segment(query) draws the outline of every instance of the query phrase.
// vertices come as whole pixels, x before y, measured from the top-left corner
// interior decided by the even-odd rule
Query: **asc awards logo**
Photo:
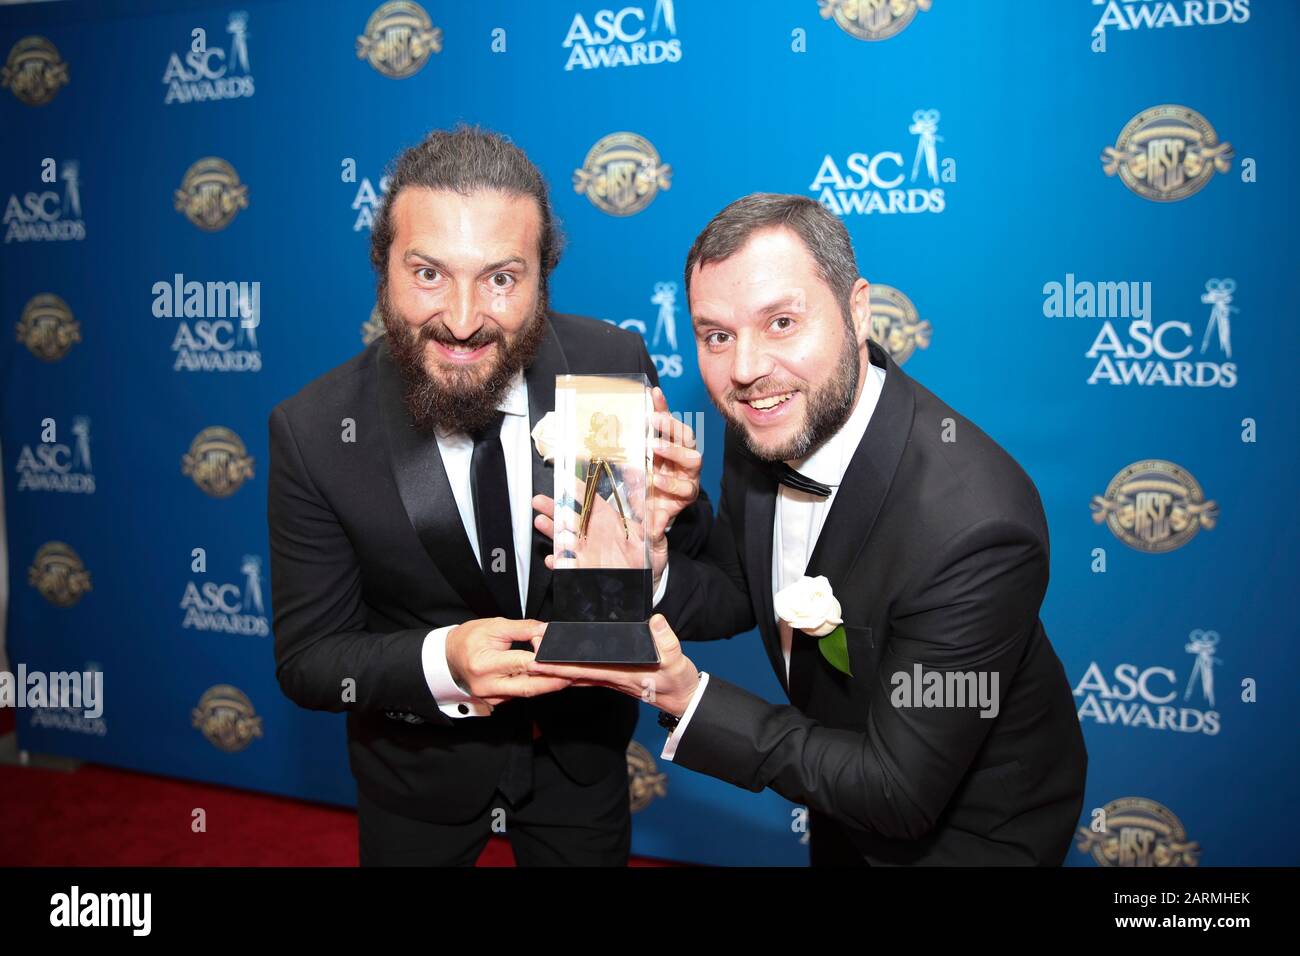
[[[931,8],[931,0],[818,0],[822,19],[834,19],[835,23],[847,33],[861,40],[874,41],[887,39],[896,35],[911,23],[918,11],[925,12]]]
[[[223,498],[233,495],[254,472],[254,459],[248,454],[242,439],[231,429],[221,426],[212,426],[202,430],[194,439],[189,450],[182,458],[182,474],[191,478],[200,489],[212,497]]]
[[[263,737],[262,718],[256,714],[251,701],[242,691],[230,685],[215,685],[207,690],[191,713],[192,726],[199,730],[212,745],[225,752],[232,753],[245,749],[254,738]]]
[[[185,612],[181,627],[201,631],[263,636],[271,634],[263,602],[261,566],[261,558],[255,555],[244,555],[239,569],[243,577],[243,586],[232,583],[220,583],[192,579],[187,584],[179,606]]]
[[[599,209],[613,216],[629,216],[644,210],[661,190],[670,189],[671,166],[661,162],[656,148],[644,137],[628,132],[616,132],[602,138],[591,148],[581,168],[575,170],[573,177],[575,191],[586,196]]]
[[[351,208],[356,214],[352,227],[353,232],[372,229],[375,217],[381,206],[389,184],[389,177],[385,176],[378,180],[379,188],[377,193],[369,177],[362,177],[358,184],[357,190],[351,204]]]
[[[871,325],[871,337],[887,351],[898,365],[903,365],[917,348],[924,349],[930,345],[932,334],[931,322],[920,319],[916,306],[906,295],[892,286],[872,283],[870,287]]]
[[[941,113],[935,109],[919,109],[913,112],[908,132],[918,137],[909,179],[902,152],[885,150],[873,154],[855,152],[846,156],[842,168],[831,154],[825,154],[814,179],[808,188],[827,209],[836,215],[877,213],[882,214],[943,213],[946,203],[941,182],[954,182],[956,178],[956,161],[951,158],[939,159],[937,145],[944,138],[937,133]],[[915,185],[923,174],[922,185]]]
[[[1232,303],[1238,286],[1233,278],[1207,279],[1194,295],[1202,306],[1209,306],[1203,334],[1198,337],[1193,322],[1170,318],[1157,323],[1153,318],[1151,281],[1081,281],[1068,272],[1063,281],[1049,281],[1042,286],[1044,317],[1098,319],[1103,321],[1084,356],[1091,362],[1087,384],[1187,387],[1236,387],[1239,367],[1232,359],[1231,326],[1233,313],[1240,311]]]
[[[82,340],[79,322],[74,318],[70,308],[60,297],[51,293],[38,294],[26,303],[16,328],[16,338],[35,356],[43,361],[52,362],[62,359],[74,345]]]
[[[396,79],[408,78],[424,67],[432,53],[441,53],[443,46],[443,31],[434,26],[428,14],[420,5],[409,0],[393,0],[383,4],[374,11],[366,23],[363,34],[356,37],[356,55],[385,76]]]
[[[0,86],[9,88],[20,101],[31,106],[40,106],[48,104],[60,89],[69,82],[69,69],[67,63],[62,60],[56,47],[43,36],[30,36],[18,40],[11,49],[5,64],[0,70]]]
[[[1130,190],[1147,199],[1160,202],[1179,201],[1201,190],[1216,171],[1223,173],[1230,171],[1233,152],[1228,142],[1220,143],[1216,131],[1198,112],[1183,106],[1161,105],[1146,110],[1133,117],[1122,130],[1115,145],[1104,149],[1101,158],[1105,175],[1118,176]]]
[[[1114,476],[1103,495],[1094,496],[1091,503],[1093,521],[1099,524],[1105,522],[1115,536],[1134,549],[1150,553],[1164,553],[1182,547],[1202,529],[1214,529],[1219,511],[1216,501],[1205,500],[1201,487],[1192,475],[1177,464],[1162,460],[1143,460],[1127,466]]]
[[[676,319],[678,286],[677,282],[656,282],[648,302],[658,307],[652,334],[644,320],[634,317],[618,322],[605,320],[621,328],[637,332],[645,341],[659,378],[680,378],[683,373],[683,358],[678,349],[677,324]]]
[[[175,210],[183,213],[192,224],[206,231],[218,231],[228,226],[238,212],[249,206],[248,187],[240,182],[238,174],[230,163],[217,157],[206,157],[196,162],[186,171],[180,187],[174,194]]]
[[[57,441],[56,424],[53,419],[45,419],[40,443],[20,446],[16,467],[18,492],[31,491],[90,494],[95,493],[95,481],[90,454],[90,420],[83,415],[74,419],[71,429],[73,436],[73,446]]]
[[[5,231],[5,242],[52,241],[79,241],[85,239],[86,231],[81,210],[79,184],[79,163],[75,160],[66,160],[57,166],[51,159],[43,163],[42,182],[53,183],[56,175],[64,181],[63,195],[53,190],[34,191],[23,194],[11,194],[6,204],[3,220]]]
[[[1164,867],[1197,866],[1200,850],[1198,843],[1188,840],[1183,824],[1168,808],[1152,800],[1139,797],[1128,797],[1112,801],[1102,807],[1097,829],[1082,827],[1078,828],[1076,849],[1090,855],[1100,867]]]
[[[1216,655],[1220,637],[1217,632],[1197,629],[1190,633],[1183,649],[1194,658],[1186,684],[1181,683],[1173,667],[1139,665],[1127,662],[1114,667],[1109,678],[1097,661],[1092,661],[1072,693],[1079,701],[1077,715],[1080,721],[1090,719],[1099,724],[1214,736],[1221,731],[1221,716],[1216,707],[1213,667],[1222,662]]]
[[[170,347],[175,356],[173,371],[258,372],[263,366],[257,340],[257,330],[260,323],[260,281],[187,281],[182,273],[175,273],[171,281],[161,280],[152,285],[154,317],[180,319]]]
[[[657,767],[650,753],[638,742],[634,740],[629,743],[626,753],[631,813],[636,813],[646,808],[654,799],[667,796],[667,783],[666,774],[657,771]]]
[[[49,541],[39,549],[28,571],[28,582],[50,603],[58,607],[66,608],[77,604],[83,595],[92,589],[90,575],[80,558],[70,546],[60,541]]]
[[[225,30],[232,35],[229,55],[222,47],[207,47],[206,30],[199,28],[192,30],[192,42],[183,59],[180,53],[172,51],[161,79],[166,88],[164,105],[250,97],[254,95],[254,79],[250,71],[247,37],[248,14],[242,10],[230,14]]]
[[[1204,3],[1168,0],[1092,0],[1092,5],[1105,7],[1092,31],[1094,52],[1105,52],[1105,34],[1108,27],[1123,32],[1132,30],[1174,28],[1198,26],[1215,26],[1228,23],[1241,24],[1250,20],[1250,0],[1208,0]]]
[[[656,0],[648,28],[644,8],[633,6],[625,7],[619,10],[601,9],[594,14],[590,22],[579,12],[575,14],[561,47],[569,51],[565,65],[566,72],[578,68],[586,70],[624,66],[649,65],[680,62],[682,55],[681,42],[677,37],[674,6],[674,0]]]

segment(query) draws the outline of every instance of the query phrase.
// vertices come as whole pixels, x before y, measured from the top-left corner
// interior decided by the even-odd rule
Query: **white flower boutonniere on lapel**
[[[554,411],[548,411],[538,422],[532,431],[531,435],[538,453],[545,462],[554,462],[558,438],[558,420]]]
[[[779,618],[807,635],[818,638],[818,647],[823,657],[839,671],[851,676],[841,605],[834,595],[829,581],[825,576],[809,577],[805,575],[795,582],[783,588],[774,595],[774,610]]]

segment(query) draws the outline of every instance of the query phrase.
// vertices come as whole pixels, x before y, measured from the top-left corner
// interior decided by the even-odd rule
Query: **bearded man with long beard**
[[[642,337],[601,321],[549,311],[547,289],[563,244],[540,172],[521,150],[497,134],[462,127],[432,134],[397,158],[372,236],[371,256],[385,336],[276,407],[270,418],[269,530],[277,676],[284,693],[303,708],[346,713],[350,764],[357,783],[361,865],[472,865],[492,833],[507,830],[519,864],[625,865],[631,844],[626,752],[638,714],[638,702],[604,689],[568,688],[569,681],[526,673],[552,608],[550,540],[533,526],[532,498],[553,490],[553,469],[534,448],[530,432],[554,404],[556,374],[639,372],[658,383]],[[654,507],[648,523],[658,596],[669,547],[691,554],[702,546],[710,520],[707,501],[696,499],[701,458],[656,391],[656,425],[667,442],[656,454]]]

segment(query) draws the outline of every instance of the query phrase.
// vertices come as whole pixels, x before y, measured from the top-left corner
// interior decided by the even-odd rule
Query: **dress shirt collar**
[[[518,371],[507,385],[497,406],[498,410],[503,412],[507,415],[529,417],[529,410],[526,383],[523,371]],[[460,437],[468,441],[471,437],[461,432],[457,432],[439,426],[434,429],[440,439],[453,441]]]
[[[529,413],[525,380],[523,371],[518,371],[511,380],[497,407],[508,415],[522,416],[527,417]]]

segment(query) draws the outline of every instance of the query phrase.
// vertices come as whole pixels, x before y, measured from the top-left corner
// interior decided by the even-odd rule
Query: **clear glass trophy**
[[[652,606],[652,574],[647,522],[651,512],[653,439],[651,386],[644,373],[558,376],[556,380],[553,612],[535,659],[554,663],[658,664],[660,659],[648,623]]]

